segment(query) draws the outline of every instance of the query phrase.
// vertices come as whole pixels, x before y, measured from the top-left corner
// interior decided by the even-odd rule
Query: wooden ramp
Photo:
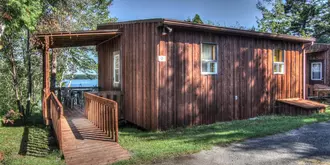
[[[71,165],[99,165],[110,164],[116,162],[120,160],[129,159],[130,156],[127,150],[123,149],[119,144],[115,142],[111,139],[103,132],[89,121],[83,114],[83,112],[77,109],[72,110],[67,108],[64,111],[65,120],[62,120],[62,149],[65,159],[66,164]]]

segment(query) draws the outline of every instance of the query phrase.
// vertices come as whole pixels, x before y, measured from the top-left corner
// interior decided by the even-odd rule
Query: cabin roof
[[[227,34],[234,35],[251,37],[262,38],[277,40],[283,40],[288,41],[301,42],[306,43],[315,41],[315,38],[309,37],[300,37],[282,34],[268,33],[259,32],[247,30],[238,29],[225,27],[209,25],[205,24],[199,24],[171,19],[160,18],[156,18],[154,19],[134,20],[130,21],[118,22],[102,24],[98,25],[98,28],[106,29],[107,26],[112,25],[132,24],[137,23],[147,23],[154,22],[159,23],[159,26],[167,25],[172,27],[199,31],[205,31],[217,33]]]
[[[330,44],[326,43],[315,43],[315,44],[310,46],[309,49],[307,49],[306,53],[309,54],[315,53],[324,52],[328,51],[330,48]]]
[[[70,32],[64,31],[49,33],[41,33],[37,34],[37,36],[44,44],[45,38],[45,37],[49,37],[50,42],[49,47],[52,48],[74,47],[85,46],[93,46],[101,44],[121,34],[120,30],[116,29],[113,29],[109,30],[96,30],[78,31],[74,31]]]

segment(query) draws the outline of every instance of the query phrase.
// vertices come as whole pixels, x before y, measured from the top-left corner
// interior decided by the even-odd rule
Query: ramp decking
[[[69,165],[99,165],[110,164],[122,160],[129,159],[130,156],[127,150],[123,149],[119,144],[115,142],[111,139],[103,132],[92,123],[84,116],[82,111],[77,109],[71,109],[65,108],[64,113],[65,120],[62,120],[62,146],[63,144],[62,150],[65,158],[65,162]]]

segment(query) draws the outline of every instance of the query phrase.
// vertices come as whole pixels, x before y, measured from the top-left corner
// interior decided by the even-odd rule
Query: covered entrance
[[[53,48],[78,47],[81,46],[98,46],[121,35],[121,31],[117,30],[102,30],[71,32],[60,32],[45,34],[39,34],[38,37],[42,42],[41,47],[43,51],[43,92],[42,105],[43,117],[46,125],[51,125],[56,135],[59,146],[63,153],[67,164],[107,164],[126,159],[130,157],[129,153],[118,144],[118,110],[120,107],[114,99],[122,97],[120,91],[107,91],[85,92],[83,101],[84,107],[74,107],[63,106],[61,96],[55,94],[61,94],[61,92],[51,92],[50,85],[50,63],[49,50]]]

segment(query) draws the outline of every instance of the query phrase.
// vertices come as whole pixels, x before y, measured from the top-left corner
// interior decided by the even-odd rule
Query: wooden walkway
[[[123,149],[120,145],[109,138],[98,128],[94,125],[84,116],[82,111],[76,109],[72,110],[65,107],[64,116],[66,120],[62,120],[62,126],[63,148],[62,148],[65,159],[66,165],[97,165],[110,164],[120,160],[129,159],[130,156],[127,150]]]

